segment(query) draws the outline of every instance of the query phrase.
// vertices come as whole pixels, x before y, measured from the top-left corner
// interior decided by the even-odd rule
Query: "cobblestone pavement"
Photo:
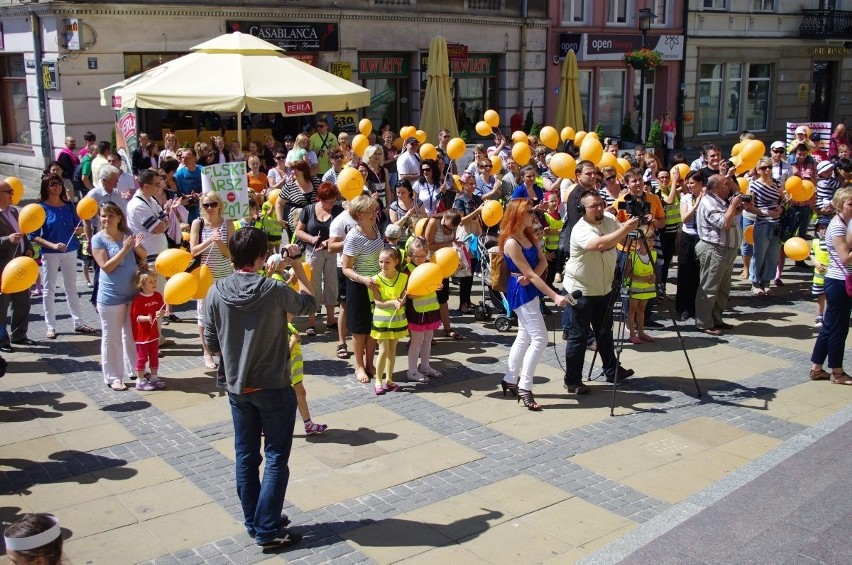
[[[781,464],[795,468],[803,452],[851,419],[852,387],[807,382],[808,356],[815,334],[807,271],[791,271],[773,297],[754,299],[744,283],[736,283],[729,321],[737,327],[720,338],[708,338],[683,325],[681,334],[704,396],[697,398],[687,361],[670,321],[654,333],[655,343],[625,347],[621,360],[638,373],[615,396],[615,417],[610,416],[611,389],[603,382],[593,382],[591,395],[566,395],[561,383],[564,343],[556,326],[536,377],[535,394],[546,410],[532,414],[498,390],[514,330],[503,334],[469,316],[452,317],[465,340],[436,339],[433,365],[445,375],[427,384],[401,383],[404,391],[377,397],[354,379],[349,363],[335,358],[336,339],[320,323],[318,337],[304,339],[306,383],[313,420],[330,426],[322,436],[307,437],[297,421],[285,510],[305,541],[282,553],[263,553],[244,532],[233,476],[233,432],[226,398],[202,363],[193,305],[178,309],[183,321],[169,325],[164,332],[176,341],[160,364],[167,391],[117,393],[105,387],[100,374],[99,340],[73,333],[61,292],[59,340],[44,341],[40,304],[34,303],[30,337],[41,343],[7,355],[10,373],[0,381],[2,522],[9,523],[28,511],[50,511],[59,515],[66,537],[65,553],[71,563],[315,563],[468,562],[472,563],[611,562],[655,552],[652,542],[671,538],[694,518]],[[770,491],[754,488],[755,506],[761,510]],[[405,351],[401,344],[396,375],[404,375]],[[803,481],[789,493],[805,495],[811,485]],[[97,315],[87,304],[86,321],[97,327]],[[679,551],[698,561],[687,546]],[[813,559],[837,560],[825,553]]]

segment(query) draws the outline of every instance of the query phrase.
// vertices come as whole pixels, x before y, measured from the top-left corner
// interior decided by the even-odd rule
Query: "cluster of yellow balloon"
[[[12,190],[12,194],[11,205],[18,205],[23,196],[24,188],[23,182],[19,178],[15,177],[8,177],[4,180],[10,187]]]
[[[785,182],[785,189],[793,201],[802,202],[810,200],[813,196],[815,192],[815,185],[809,180],[804,180],[797,176],[790,176]]]
[[[191,262],[193,257],[190,253],[182,249],[172,248],[162,252],[158,255],[155,261],[155,268],[159,274],[165,277],[172,277],[185,271]]]
[[[745,140],[732,146],[731,160],[734,164],[736,168],[735,170],[737,174],[741,174],[747,171],[754,169],[760,158],[764,156],[766,151],[765,145],[762,141],[755,139],[751,140]]]
[[[435,291],[442,285],[443,279],[441,267],[436,263],[427,262],[417,266],[412,272],[409,278],[407,288],[407,294],[415,297],[420,296],[424,296]]]

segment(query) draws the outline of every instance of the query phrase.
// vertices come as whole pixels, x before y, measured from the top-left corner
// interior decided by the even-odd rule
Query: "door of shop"
[[[813,61],[811,91],[813,96],[810,109],[809,121],[831,121],[834,99],[833,93],[835,89],[835,81],[837,61]]]

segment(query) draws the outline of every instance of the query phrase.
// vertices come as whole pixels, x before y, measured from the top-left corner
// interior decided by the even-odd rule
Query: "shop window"
[[[771,83],[771,65],[767,64],[749,64],[746,104],[744,108],[745,129],[752,131],[760,131],[768,129],[769,100]]]
[[[774,12],[775,8],[775,0],[753,0],[753,11],[759,11]]]
[[[607,23],[612,24],[624,24],[628,21],[626,17],[628,0],[607,0],[606,8],[606,13]]]
[[[481,120],[485,110],[497,107],[497,98],[496,77],[469,77],[455,80],[457,96],[455,97],[458,110],[458,119],[457,123],[460,134],[463,130],[472,136],[478,136],[474,128],[475,124]]]
[[[592,113],[590,104],[591,98],[590,94],[591,90],[592,72],[584,70],[579,70],[579,84],[581,104],[583,113],[583,127],[585,128],[594,129],[589,124]],[[616,131],[611,133],[615,135],[619,135]]]
[[[727,84],[727,92],[728,92],[725,123],[725,131],[728,133],[734,133],[740,130],[738,127],[740,120],[739,112],[742,80],[742,69],[743,65],[738,63],[731,63],[727,65],[727,73],[728,77]]]
[[[585,6],[586,0],[562,0],[562,21],[563,25],[567,25],[581,23],[585,22]]]
[[[586,123],[587,131],[593,130],[599,122],[607,136],[620,134],[625,105],[624,102],[625,70],[600,70],[599,75],[599,84],[597,90],[597,104],[595,122]]]
[[[768,128],[769,101],[772,73],[772,65],[766,64],[727,63],[729,64],[702,64],[700,74],[698,116],[698,134],[724,133],[733,133],[745,129],[752,131],[764,131]]]
[[[29,121],[24,58],[22,54],[0,56],[0,126],[2,126],[2,138],[0,142],[4,145],[15,144],[32,145],[30,125]]]
[[[719,118],[721,110],[722,72],[723,65],[717,64],[701,64],[700,69],[700,78],[698,102],[698,133],[719,133]]]
[[[389,123],[394,131],[411,123],[411,56],[407,53],[381,52],[365,52],[358,55],[358,76],[363,87],[371,91],[370,105],[363,110],[364,116],[379,124]]]

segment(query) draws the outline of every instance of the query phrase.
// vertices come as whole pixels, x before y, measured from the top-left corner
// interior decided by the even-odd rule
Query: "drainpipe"
[[[33,38],[33,49],[35,65],[36,85],[36,91],[39,108],[39,124],[42,154],[45,165],[51,161],[51,146],[48,128],[47,102],[47,96],[45,91],[42,70],[42,36],[40,26],[40,20],[39,16],[35,14],[32,8],[30,8],[31,29]]]
[[[523,93],[525,92],[525,60],[527,52],[527,28],[528,6],[528,0],[521,0],[520,15],[522,19],[521,35],[520,42],[521,40],[518,78],[518,97],[519,101],[518,106],[524,107]]]
[[[685,83],[687,47],[688,35],[687,31],[689,10],[686,5],[683,6],[682,26],[684,46],[683,49],[684,57],[680,65],[678,88],[678,107],[676,129],[677,127],[677,135],[673,146],[678,147],[678,141],[677,137],[680,137],[680,147],[684,146],[683,116],[685,108],[685,88],[682,87]]]

